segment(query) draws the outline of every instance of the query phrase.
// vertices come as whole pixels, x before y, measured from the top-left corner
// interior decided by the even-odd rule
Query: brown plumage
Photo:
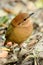
[[[11,22],[8,28],[5,36],[6,38],[5,44],[3,45],[6,45],[6,43],[11,41],[13,44],[14,42],[20,45],[20,44],[24,41],[31,35],[33,28],[33,26],[30,18],[25,19],[27,20],[24,19],[29,16],[28,15],[27,13],[21,13],[17,15]],[[25,20],[25,21],[24,22],[24,20]]]

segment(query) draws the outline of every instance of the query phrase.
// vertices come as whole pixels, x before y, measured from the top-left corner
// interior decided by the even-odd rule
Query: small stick
[[[5,65],[12,64],[12,65],[17,63],[17,61],[15,62],[10,62],[3,64]]]

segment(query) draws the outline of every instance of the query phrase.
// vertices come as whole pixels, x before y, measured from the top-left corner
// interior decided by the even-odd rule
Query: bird
[[[33,29],[33,24],[31,18],[31,16],[30,18],[28,13],[19,13],[11,22],[9,25],[5,35],[6,41],[5,39],[4,47],[8,42],[12,42],[12,44],[17,43],[19,45],[21,45],[26,39],[27,41],[28,36],[29,38],[32,33]]]

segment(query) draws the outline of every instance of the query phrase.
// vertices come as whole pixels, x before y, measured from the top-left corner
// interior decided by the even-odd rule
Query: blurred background
[[[22,12],[30,14],[36,11],[36,14],[33,15],[33,20],[34,18],[35,22],[40,21],[43,21],[43,0],[0,0],[0,40],[1,38],[0,42],[2,43],[3,40],[5,40],[5,34],[6,30],[4,29],[8,29],[7,28],[13,18],[15,18],[18,14]],[[36,21],[36,20],[37,20],[38,21]]]
[[[36,17],[35,19],[39,19],[36,22],[40,20],[41,21],[43,20],[43,10],[42,9],[43,9],[43,0],[0,0],[0,38],[1,39],[0,42],[2,42],[2,38],[5,40],[5,37],[4,37],[5,36],[4,33],[5,33],[4,29],[7,28],[10,22],[11,22],[11,20],[21,12],[27,13],[30,14],[34,12],[37,11],[37,15],[36,14],[34,14],[34,17]],[[37,9],[39,9],[38,12]],[[42,9],[39,8],[42,8]],[[39,14],[39,13],[41,13]],[[37,18],[37,17],[39,17]],[[40,16],[41,15],[41,16]],[[34,18],[33,18],[34,19]],[[2,37],[2,38],[1,38]]]
[[[36,54],[35,56],[37,55],[37,53],[40,53],[38,54],[41,57],[42,61],[40,62],[40,64],[38,63],[38,64],[36,64],[37,62],[35,61],[35,64],[34,65],[43,65],[43,58],[42,58],[43,57],[43,0],[0,0],[0,47],[3,47],[3,45],[5,41],[5,33],[6,33],[6,31],[11,21],[12,21],[13,18],[15,18],[19,13],[24,12],[24,13],[28,13],[28,14],[34,13],[34,15],[30,17],[32,18],[33,26],[34,26],[33,32],[32,35],[30,36],[31,37],[24,42],[23,46],[26,48],[22,49],[22,51],[20,52],[22,57],[22,52],[30,51],[28,50],[28,47],[27,48],[25,43],[31,43],[31,40],[33,40],[32,43],[34,42],[35,39],[35,43],[38,43],[38,45],[34,46],[35,49],[34,48],[33,55],[34,55],[34,52]],[[15,58],[15,57],[17,57],[16,59],[19,58],[16,56],[15,51],[13,57]],[[27,59],[26,60],[24,60],[24,63],[27,62],[28,59],[27,56],[26,57]],[[22,63],[21,65],[27,65],[27,64],[24,64]],[[4,65],[0,62],[0,65]],[[4,63],[5,60],[4,61],[0,59]],[[28,64],[28,65],[33,65],[33,64]],[[38,61],[41,60],[38,58]],[[17,52],[18,48],[16,49]],[[12,50],[14,51],[15,49]],[[38,42],[36,40],[38,40]],[[33,46],[31,48],[33,48]],[[26,51],[24,51],[26,49]],[[23,62],[22,60],[21,61]],[[7,59],[8,60],[8,58]],[[13,59],[13,60],[15,60]],[[6,62],[8,62],[6,61]],[[41,63],[42,62],[42,64]],[[20,65],[18,64],[18,65]],[[0,50],[1,51],[1,50]],[[1,53],[1,52],[0,52]],[[20,58],[21,58],[21,57]],[[10,59],[9,59],[10,60]],[[37,59],[36,59],[37,60]]]

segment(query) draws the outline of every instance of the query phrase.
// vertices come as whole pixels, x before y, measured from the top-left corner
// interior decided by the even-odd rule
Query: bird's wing
[[[12,31],[12,26],[10,24],[6,32],[5,37],[6,39],[9,35],[10,37],[10,35]]]

